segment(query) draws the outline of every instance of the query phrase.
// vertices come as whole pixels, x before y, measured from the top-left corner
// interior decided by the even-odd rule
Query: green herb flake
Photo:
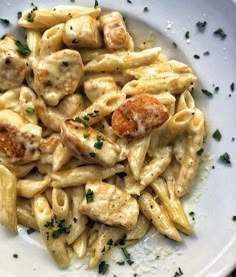
[[[83,133],[83,137],[86,139],[88,139],[90,135],[91,134],[86,134],[88,133],[84,134]]]
[[[3,25],[8,26],[10,23],[11,22],[7,19],[0,18],[0,21]]]
[[[62,62],[63,66],[68,67],[69,66],[69,62],[64,61]]]
[[[94,147],[98,149],[101,149],[103,146],[104,138],[100,136],[97,136],[97,140],[94,144]]]
[[[216,129],[212,136],[216,141],[220,141],[222,137],[222,136],[219,130],[217,129]]]
[[[70,2],[74,3],[76,1],[74,0],[70,0]]]
[[[234,81],[232,84],[231,82],[230,88],[232,92],[234,91],[235,87]]]
[[[200,59],[200,56],[196,54],[193,56],[195,59]]]
[[[18,254],[13,254],[13,257],[17,259],[19,257]]]
[[[220,156],[220,161],[221,161],[226,164],[231,164],[230,156],[226,151],[224,154]]]
[[[113,240],[111,239],[110,238],[107,242],[107,246],[108,245],[112,246],[113,244]]]
[[[190,37],[190,32],[188,30],[185,34],[185,39],[189,39]]]
[[[131,265],[135,262],[133,260],[132,262],[130,255],[127,250],[126,248],[121,248],[122,251],[125,257],[128,264]]]
[[[64,233],[67,234],[71,233],[70,232],[71,225],[67,226],[66,227],[65,219],[61,220],[57,225],[57,228],[59,229],[53,230],[51,234],[52,238],[56,239],[59,238],[60,235]]]
[[[87,193],[86,191],[86,197],[87,203],[89,203],[93,202],[94,198],[94,194],[92,190],[91,189],[88,189]]]
[[[35,232],[36,230],[32,228],[30,228],[26,230],[27,234],[29,235]]]
[[[23,56],[28,56],[31,52],[31,51],[28,46],[29,45],[25,44],[18,40],[15,40],[15,44],[17,47],[17,51]]]
[[[197,154],[197,155],[201,156],[204,151],[204,150],[205,149],[201,148],[196,152]]]
[[[123,178],[127,176],[127,173],[123,171],[123,172],[118,173],[114,174],[120,178]]]
[[[173,47],[176,48],[178,47],[176,43],[174,42],[172,42]]]
[[[209,56],[210,54],[210,52],[208,51],[206,51],[202,54],[205,56]]]
[[[219,87],[217,87],[219,86],[215,87],[214,92],[217,93],[219,92]]]
[[[77,218],[74,217],[73,220],[74,223],[77,223]]]
[[[225,32],[224,32],[222,28],[220,28],[218,29],[212,33],[216,36],[219,36],[223,41],[227,36]]]
[[[105,246],[104,247],[101,252],[104,253],[106,249]]]
[[[20,19],[22,16],[22,12],[20,10],[17,14],[17,18]]]
[[[232,218],[233,221],[236,221],[236,216],[235,214]]]
[[[115,263],[119,265],[121,266],[125,265],[125,261],[119,261]]]
[[[97,157],[96,156],[96,153],[94,152],[90,152],[89,155],[93,158]]]
[[[99,7],[99,4],[97,0],[95,0],[94,9],[95,7],[95,9]]]
[[[25,110],[25,112],[31,115],[35,113],[35,109],[31,107],[27,107]]]
[[[87,121],[89,121],[89,117],[86,115],[82,117],[84,118],[83,119]]]
[[[127,0],[128,3],[131,4],[132,4],[132,1],[131,0]]]
[[[202,89],[202,93],[209,97],[212,97],[213,95],[213,93],[205,89]]]
[[[77,117],[73,120],[76,122],[80,123],[86,128],[88,128],[89,127],[87,123],[82,119],[79,117]]]
[[[177,277],[183,275],[183,273],[181,269],[182,268],[178,268],[178,271],[175,272],[174,277]]]
[[[146,12],[150,11],[149,10],[149,8],[148,7],[144,7],[143,11]]]
[[[205,29],[207,24],[207,22],[205,21],[202,22],[200,21],[196,23],[196,25],[199,31],[200,30],[201,31]]]
[[[7,35],[8,34],[4,34],[0,39],[1,40],[5,39]]]
[[[28,13],[27,17],[27,21],[31,23],[33,23],[34,22],[33,13],[32,11]]]
[[[101,261],[101,264],[100,262],[98,270],[99,274],[105,274],[107,271],[109,267],[109,263],[108,265],[105,261]]]
[[[125,245],[126,239],[127,235],[126,237],[126,233],[118,242],[119,245]]]
[[[49,228],[47,229],[52,229],[54,226],[54,220],[52,217],[51,221],[46,222],[44,225],[44,227]]]

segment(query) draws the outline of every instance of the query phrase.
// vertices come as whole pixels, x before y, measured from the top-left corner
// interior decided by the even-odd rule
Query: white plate
[[[174,243],[162,238],[153,232],[147,236],[145,241],[138,244],[130,251],[135,262],[132,267],[123,267],[111,263],[108,276],[132,276],[136,273],[140,276],[173,276],[180,266],[185,276],[226,276],[236,265],[236,224],[231,217],[236,214],[236,172],[235,168],[236,160],[236,141],[232,142],[232,137],[236,137],[236,92],[230,92],[230,85],[233,81],[236,86],[236,53],[235,49],[236,41],[236,2],[231,0],[201,0],[197,1],[191,0],[178,1],[174,0],[132,0],[132,4],[124,0],[99,0],[100,7],[121,11],[127,19],[132,19],[130,24],[131,32],[145,36],[151,28],[159,33],[157,43],[163,47],[163,51],[171,58],[175,58],[185,62],[193,68],[200,81],[198,90],[195,94],[199,106],[204,111],[208,121],[208,136],[204,152],[210,152],[214,157],[211,163],[203,163],[201,174],[195,183],[195,188],[185,202],[190,202],[186,206],[187,212],[194,210],[196,217],[194,229],[196,235],[192,237],[186,237],[183,244]],[[59,270],[48,256],[40,238],[35,234],[28,236],[21,228],[18,236],[13,236],[0,227],[0,276],[96,276],[98,271],[86,271],[86,261],[80,263],[76,262],[67,270]],[[14,26],[17,16],[17,12],[31,9],[31,1],[1,0],[0,5],[0,18],[8,18],[13,24],[8,28],[0,27],[0,35],[14,30],[18,37],[20,37],[19,30]],[[69,0],[65,1],[59,0],[54,1],[40,0],[33,3],[40,8],[51,7],[58,4],[72,4]],[[219,162],[218,157],[225,152],[231,153],[232,166],[227,166]],[[211,99],[201,93],[201,87],[214,92],[213,84],[221,88]],[[220,27],[225,31],[227,37],[224,41],[213,35],[214,31]],[[205,32],[199,32],[195,26],[197,22],[207,20],[207,26]],[[220,142],[214,141],[211,136],[217,127],[223,135]],[[75,0],[75,4],[86,5],[93,5],[95,1],[81,0]],[[120,253],[114,253],[110,259],[114,262],[118,260]],[[189,44],[185,38],[186,31],[190,31],[190,39]],[[179,46],[176,50],[172,47],[172,40]],[[194,54],[200,55],[200,60],[193,59]],[[206,51],[211,51],[209,56],[202,55]],[[146,5],[150,11],[147,12],[142,11]],[[19,255],[18,259],[12,258],[14,253]],[[140,26],[140,22],[147,23],[146,27]],[[215,169],[210,168],[214,163]]]

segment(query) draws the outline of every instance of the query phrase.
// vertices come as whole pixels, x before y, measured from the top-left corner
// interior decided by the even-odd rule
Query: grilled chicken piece
[[[29,123],[25,119],[25,118],[14,112],[10,110],[1,110],[0,113],[0,157],[7,161],[7,162],[23,164],[39,159],[39,151],[37,150],[41,137],[42,130],[39,126]]]
[[[84,214],[96,221],[99,221],[105,224],[113,226],[122,226],[129,230],[130,230],[136,225],[139,213],[139,207],[137,201],[131,196],[126,192],[115,186],[104,182],[97,181],[92,183],[87,183],[85,187],[86,192],[86,196],[83,200],[80,206],[79,211]]]
[[[112,12],[110,13],[105,15],[100,18],[100,25],[104,35],[104,40],[106,45],[109,50],[127,50],[129,41],[129,37],[128,33],[126,29],[125,23],[122,16],[119,12]]]
[[[34,84],[37,94],[42,96],[47,104],[52,106],[56,106],[63,97],[74,93],[83,74],[83,64],[80,55],[77,51],[68,49],[64,49],[56,52],[46,57],[39,62],[36,67],[35,71],[35,75]]]
[[[115,133],[120,137],[125,137],[129,141],[133,140],[131,139],[142,137],[153,129],[158,127],[162,125],[169,117],[168,111],[166,107],[162,104],[154,97],[150,95],[146,94],[135,96],[129,99],[118,107],[114,112],[112,118],[112,127]]]
[[[5,91],[14,88],[20,87],[23,82],[24,78],[25,78],[26,66],[24,58],[21,56],[17,50],[17,46],[15,44],[15,40],[13,36],[7,36],[2,40],[0,42],[0,91]]]
[[[84,15],[76,18],[73,18],[67,21],[64,28],[63,36],[63,40],[66,45],[71,48],[85,47],[86,48],[100,48],[102,45],[102,41],[101,36],[98,29],[98,24],[97,20],[88,15]]]
[[[67,120],[62,124],[61,133],[61,137],[63,144],[67,146],[71,151],[73,155],[80,159],[85,160],[91,163],[96,163],[101,165],[105,167],[107,166],[111,167],[118,162],[120,153],[121,150],[119,146],[112,141],[101,133],[94,129],[88,126],[85,120],[78,118],[74,120]],[[81,121],[83,123],[76,122],[76,120]]]

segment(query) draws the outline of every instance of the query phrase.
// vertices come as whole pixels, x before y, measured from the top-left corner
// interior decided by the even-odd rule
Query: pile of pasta
[[[89,268],[94,268],[104,257],[109,250],[120,242],[135,242],[143,238],[152,224],[162,234],[173,240],[182,241],[181,233],[189,235],[194,232],[181,203],[181,197],[188,193],[198,170],[201,150],[205,133],[203,114],[195,105],[191,92],[197,79],[188,66],[175,60],[168,60],[161,52],[159,46],[138,51],[120,13],[115,11],[102,14],[99,7],[58,6],[52,10],[39,10],[35,8],[24,13],[19,21],[19,25],[25,29],[27,45],[23,45],[27,53],[18,48],[20,43],[12,36],[6,36],[0,43],[0,223],[13,232],[17,232],[17,223],[39,231],[51,256],[62,269],[68,266],[74,254],[80,259],[89,254]]]

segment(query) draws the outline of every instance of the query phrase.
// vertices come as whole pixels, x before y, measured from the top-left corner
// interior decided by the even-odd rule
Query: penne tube
[[[40,56],[39,55],[41,47],[41,34],[40,32],[36,30],[29,29],[27,30],[26,31],[26,41],[29,48],[31,50],[30,57],[36,58]]]
[[[110,227],[103,225],[102,224],[98,237],[91,247],[90,252],[89,264],[89,268],[93,268],[97,266],[97,265],[103,257],[111,248],[115,243],[125,235],[125,229],[114,227]]]
[[[203,141],[205,133],[205,128],[204,123],[205,125],[204,117],[201,111],[196,108],[192,119],[186,131],[187,135],[185,146],[183,159],[182,159],[180,171],[175,185],[175,189],[177,196],[181,197],[188,193],[190,189],[195,176],[196,176],[199,163],[200,157],[197,152],[201,149],[203,145]]]
[[[16,185],[17,191],[17,195],[20,196],[27,198],[31,198],[37,194],[42,192],[47,189],[51,181],[51,180],[50,176],[46,176],[43,180],[37,181],[39,180],[34,180],[24,179],[18,180]]]
[[[46,10],[42,9],[38,10],[34,10],[28,11],[23,13],[22,17],[20,18],[18,22],[19,26],[23,27],[27,29],[44,29],[49,28],[56,25],[60,23],[64,23],[70,19],[84,15],[90,15],[90,16],[95,18],[100,14],[101,10],[100,8],[72,6],[58,6],[51,10]]]
[[[41,195],[37,195],[33,201],[33,209],[37,224],[38,224],[40,232],[49,253],[56,262],[60,268],[67,268],[70,262],[70,257],[68,251],[66,247],[64,234],[59,230],[61,230],[62,222],[58,224],[55,219],[55,216],[52,211],[46,198]],[[65,228],[62,230],[67,230],[67,228],[63,226]]]
[[[170,163],[171,162],[172,154],[172,149],[170,146],[166,146],[157,150],[152,160],[143,167],[140,174],[140,181],[141,185],[147,186],[157,179],[165,170]]]
[[[70,232],[66,237],[67,244],[71,244],[75,242],[78,237],[85,231],[88,220],[87,216],[82,215],[79,211],[79,207],[85,195],[85,191],[84,187],[80,187],[68,188],[66,191],[70,198],[71,205],[70,209],[69,214],[66,221],[67,225],[71,225]]]
[[[147,232],[150,226],[150,220],[147,219],[144,215],[140,213],[138,219],[136,226],[130,231],[127,232],[126,237],[127,240],[139,240],[143,238]]]
[[[56,172],[61,169],[63,165],[64,165],[68,162],[69,162],[72,156],[72,154],[70,150],[65,146],[61,143],[56,147],[56,148],[54,152],[53,151],[52,164],[53,172]]]
[[[16,188],[16,179],[14,175],[4,166],[0,164],[0,223],[10,231],[14,233],[18,232],[17,231],[17,221],[16,202],[16,195],[17,197]]]
[[[94,181],[101,180],[108,178],[116,174],[124,171],[124,167],[122,165],[118,164],[111,168],[104,168],[100,166],[94,165],[82,166],[72,169],[51,174],[52,180],[52,186],[55,187],[61,187],[61,188],[65,187],[78,186],[83,185],[90,181]]]
[[[52,191],[52,207],[53,211],[57,218],[57,220],[61,220],[66,219],[69,213],[70,206],[69,199],[69,198],[66,192],[63,190],[59,188],[53,188]]]
[[[195,102],[191,94],[187,89],[186,91],[185,91],[180,95],[177,106],[177,112],[184,110],[192,110],[194,113],[195,106]]]
[[[168,214],[163,206],[159,205],[150,194],[145,192],[140,197],[138,201],[142,212],[152,223],[155,227],[160,233],[169,237],[169,238],[180,242],[182,239],[180,235],[172,222],[169,217]]]
[[[163,72],[158,75],[158,77],[149,79],[141,79],[132,81],[128,83],[123,87],[122,92],[128,95],[151,94],[159,94],[164,92],[168,92],[175,95],[183,92],[187,89],[191,90],[191,88],[196,80],[196,76],[191,73],[187,73],[181,74],[169,72]]]
[[[73,242],[72,247],[78,259],[81,259],[85,257],[87,252],[88,242],[88,234],[86,229],[77,239]]]
[[[140,52],[122,52],[111,54],[105,54],[101,55],[89,62],[85,65],[85,72],[95,72],[106,71],[108,72],[119,71],[127,68],[140,66],[146,64],[150,64],[157,59],[160,53],[161,49],[158,47],[155,48],[147,49]]]

